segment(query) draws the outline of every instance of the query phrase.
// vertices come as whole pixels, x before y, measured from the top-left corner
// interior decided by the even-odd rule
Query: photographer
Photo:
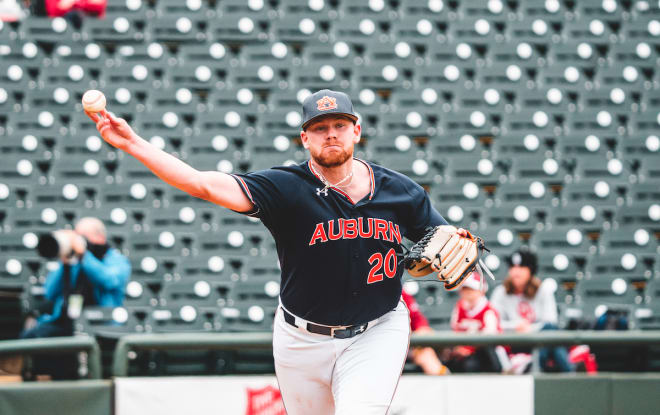
[[[84,217],[77,222],[74,230],[61,230],[41,237],[38,248],[40,255],[49,258],[58,258],[60,263],[58,267],[47,275],[45,286],[45,298],[53,303],[52,313],[39,316],[37,325],[22,332],[21,338],[32,338],[69,336],[73,334],[73,320],[79,317],[83,306],[97,305],[109,307],[120,306],[124,298],[126,285],[131,272],[129,260],[115,249],[108,246],[105,226],[98,218]]]

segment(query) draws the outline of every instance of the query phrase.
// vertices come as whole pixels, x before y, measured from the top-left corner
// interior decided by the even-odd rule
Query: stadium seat
[[[534,233],[530,241],[530,247],[538,252],[571,252],[583,254],[591,253],[595,253],[596,247],[590,239],[591,235],[581,230],[577,227],[567,226],[554,226],[544,229],[543,231]]]
[[[624,203],[624,199],[627,189],[624,185],[614,183],[610,184],[604,180],[583,180],[579,182],[574,182],[568,183],[561,189],[562,204],[572,204],[576,205],[583,204],[598,205],[602,207],[608,207],[619,206]]]
[[[610,228],[603,233],[599,241],[601,252],[614,255],[629,252],[633,253],[646,254],[660,253],[658,249],[658,240],[656,235],[643,227],[636,225],[629,225]]]
[[[608,209],[605,207],[595,206],[588,204],[567,204],[558,209],[549,209],[549,213],[548,222],[554,225],[563,226],[571,226],[589,232],[598,232],[602,230],[606,223],[610,226],[613,219],[614,209]]]

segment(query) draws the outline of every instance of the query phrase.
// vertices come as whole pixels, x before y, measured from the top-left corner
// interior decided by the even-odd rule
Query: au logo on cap
[[[316,102],[317,104],[317,109],[320,111],[324,111],[328,110],[335,109],[337,108],[336,99],[337,98],[326,96],[323,97]]]

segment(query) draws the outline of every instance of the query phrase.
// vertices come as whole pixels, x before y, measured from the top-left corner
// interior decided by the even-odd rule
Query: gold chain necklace
[[[349,187],[352,182],[353,175],[353,170],[341,180],[335,184],[331,184],[323,175],[314,168],[313,163],[309,163],[312,170],[321,180],[325,186],[322,191],[326,190],[326,189],[331,187],[344,188]],[[344,181],[351,179],[346,185],[340,186]]]

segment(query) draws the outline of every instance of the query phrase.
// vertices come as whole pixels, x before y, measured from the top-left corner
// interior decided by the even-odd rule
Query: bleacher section
[[[300,143],[300,103],[312,91],[328,87],[349,93],[363,121],[363,139],[356,149],[356,155],[401,171],[422,184],[447,220],[485,238],[492,252],[485,260],[500,280],[506,275],[505,256],[524,244],[540,252],[540,277],[555,279],[562,323],[574,317],[592,318],[606,306],[630,310],[631,327],[658,328],[660,323],[660,12],[657,1],[600,1],[287,0],[111,1],[105,20],[85,19],[80,29],[63,19],[29,18],[21,22],[0,24],[0,293],[29,304],[39,297],[50,264],[43,264],[34,251],[37,233],[62,227],[85,215],[99,216],[108,226],[111,242],[132,259],[133,271],[124,308],[113,310],[87,309],[76,328],[94,333],[270,330],[277,303],[279,272],[274,242],[261,223],[193,198],[165,185],[137,161],[105,144],[81,109],[80,98],[88,88],[105,91],[110,111],[127,119],[142,137],[200,169],[241,172],[302,161],[308,156]],[[420,283],[415,295],[435,328],[448,328],[448,314],[456,297],[432,284]],[[0,332],[9,337],[17,335],[19,325],[3,311]]]

